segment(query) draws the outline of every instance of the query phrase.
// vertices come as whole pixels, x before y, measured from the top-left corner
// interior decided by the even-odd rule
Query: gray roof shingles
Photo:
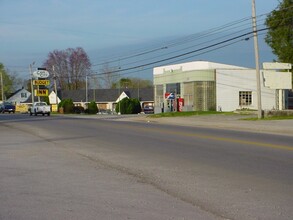
[[[95,99],[96,102],[115,102],[123,91],[130,97],[128,98],[138,98],[138,94],[139,96],[139,100],[142,101],[154,101],[154,92],[153,88],[142,88],[138,90],[139,89],[126,89],[122,88],[124,89],[89,89],[88,92],[88,101],[92,101]],[[73,102],[85,102],[86,100],[86,90],[62,90],[62,91],[58,93],[58,95],[61,100],[64,99],[69,99],[69,98],[73,100]]]

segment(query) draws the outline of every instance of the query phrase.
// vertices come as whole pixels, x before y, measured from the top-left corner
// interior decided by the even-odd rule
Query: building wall
[[[160,74],[154,74],[154,84],[155,90],[154,94],[155,104],[155,114],[163,111],[166,112],[170,111],[170,101],[165,99],[164,95],[167,91],[167,84],[171,84],[180,83],[180,92],[176,93],[176,97],[180,97],[186,99],[186,103],[184,107],[184,111],[201,110],[210,110],[209,102],[199,103],[202,95],[208,91],[206,87],[199,85],[215,81],[215,72],[213,69],[203,70],[191,70],[189,69],[185,71],[183,70],[184,68],[180,66],[177,66],[178,69],[173,69],[167,68],[167,70],[163,69]],[[191,84],[192,95],[186,88],[188,88],[191,86],[186,86],[187,82]],[[207,95],[203,97],[211,97]],[[175,100],[175,107],[177,104]]]
[[[257,103],[256,76],[256,71],[252,69],[241,70],[237,69],[225,70],[218,69],[216,72],[216,100],[217,110],[228,111],[235,111],[233,110],[244,108],[256,110],[258,109]],[[261,93],[262,109],[267,110],[276,109],[276,91],[263,86],[262,73],[261,75]],[[244,106],[239,105],[239,91],[252,91],[252,102],[250,106],[242,105]]]

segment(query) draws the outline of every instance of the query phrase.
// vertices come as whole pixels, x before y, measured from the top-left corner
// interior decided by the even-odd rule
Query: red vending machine
[[[178,112],[182,112],[183,110],[184,103],[184,99],[182,98],[178,98],[177,101],[177,108]]]

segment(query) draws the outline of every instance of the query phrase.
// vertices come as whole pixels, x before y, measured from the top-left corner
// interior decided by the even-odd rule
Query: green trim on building
[[[211,70],[202,70],[184,71],[180,70],[166,71],[165,70],[163,74],[154,75],[154,85],[166,84],[175,83],[191,82],[198,81],[215,81],[215,70],[213,69]]]

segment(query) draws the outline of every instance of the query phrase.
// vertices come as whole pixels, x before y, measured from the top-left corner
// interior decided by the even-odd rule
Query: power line
[[[234,29],[235,30],[240,27],[243,26],[247,25],[251,26],[251,17],[246,17],[236,21],[230,22],[224,25],[197,33],[193,34],[167,42],[162,44],[162,46],[156,46],[155,48],[151,49],[140,50],[134,54],[125,56],[120,56],[114,57],[114,59],[95,64],[92,66],[98,66],[107,63],[107,64],[116,62],[143,55],[163,49],[179,46],[183,44],[204,38],[230,30]],[[269,13],[265,13],[256,17],[261,17]],[[246,22],[248,23],[244,24],[243,24],[239,26],[239,24],[243,23]]]
[[[242,37],[249,36],[247,35],[253,34],[253,31],[246,33],[220,42],[198,49],[181,54],[163,59],[156,61],[140,65],[123,69],[122,69],[111,71],[111,73],[121,72],[135,69],[140,68],[144,68],[142,67],[153,65],[159,63],[177,58],[188,55],[194,53],[211,48],[228,42],[238,39]],[[259,32],[262,31],[266,30],[269,28],[265,28],[258,30]],[[100,74],[95,74],[98,75],[102,75],[105,73],[98,73]]]

